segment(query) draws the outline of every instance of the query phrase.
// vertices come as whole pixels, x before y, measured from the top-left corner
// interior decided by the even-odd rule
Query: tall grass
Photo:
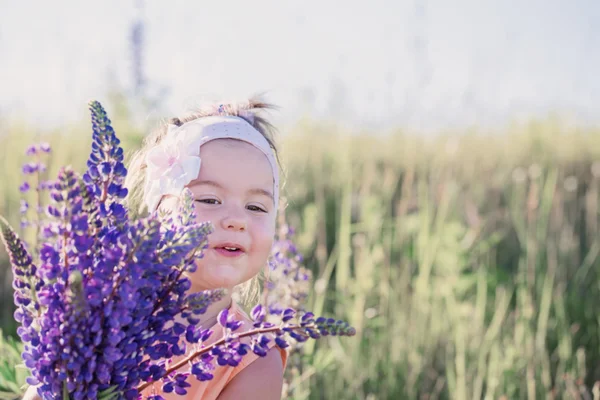
[[[300,242],[316,272],[317,282],[311,306],[345,316],[357,329],[357,340],[327,342],[335,357],[327,372],[311,376],[309,398],[353,399],[444,398],[464,399],[529,398],[600,398],[600,284],[598,214],[600,159],[598,132],[569,130],[553,124],[534,123],[499,136],[470,135],[443,137],[430,141],[398,134],[380,138],[356,136],[308,125],[286,139],[284,157],[288,166],[288,197],[291,222],[299,227]],[[308,347],[308,364],[315,362]]]
[[[304,366],[294,381],[294,399],[530,399],[545,398],[600,399],[600,335],[600,281],[598,209],[600,177],[600,140],[597,131],[580,131],[549,121],[512,128],[503,135],[490,136],[469,134],[427,140],[397,132],[386,135],[348,134],[331,126],[302,124],[283,138],[283,158],[286,169],[287,220],[297,228],[296,240],[316,278],[308,307],[318,313],[332,313],[353,323],[358,334],[350,340],[328,339],[325,344],[308,343],[304,350]],[[17,224],[19,172],[23,152],[32,137],[17,128],[0,135],[0,212]],[[55,134],[47,139],[59,149],[53,160],[70,160],[80,170],[89,150],[87,127],[74,136]],[[0,270],[4,271],[3,304],[12,304],[5,254],[0,253]],[[3,307],[3,325],[13,317],[8,306]],[[140,137],[131,136],[130,149]]]

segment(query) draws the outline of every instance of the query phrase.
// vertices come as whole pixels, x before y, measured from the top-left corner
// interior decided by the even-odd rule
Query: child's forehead
[[[201,164],[199,176],[215,175],[221,176],[233,171],[237,173],[257,175],[264,175],[273,180],[273,174],[271,166],[267,157],[261,150],[246,142],[233,139],[217,139],[201,145],[200,154]]]
[[[267,156],[259,149],[250,143],[240,140],[225,138],[227,139],[216,139],[203,144],[200,147],[200,158],[204,160],[222,160],[223,158],[234,159],[252,160],[253,163],[259,160],[263,160],[270,166]]]
[[[200,151],[202,155],[203,149],[241,149],[256,150],[262,153],[260,150],[253,145],[245,141],[233,138],[220,138],[211,140],[205,143],[200,146]]]

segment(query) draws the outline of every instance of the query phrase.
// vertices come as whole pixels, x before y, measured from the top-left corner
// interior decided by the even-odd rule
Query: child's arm
[[[246,399],[251,400],[255,399],[259,400],[280,400],[281,396],[283,381],[283,367],[279,350],[275,347],[270,349],[265,357],[260,357],[254,361],[235,376],[219,395],[218,400],[233,400]]]

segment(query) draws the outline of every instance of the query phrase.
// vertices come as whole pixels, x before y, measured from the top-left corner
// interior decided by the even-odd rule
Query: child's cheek
[[[215,276],[215,264],[210,262],[206,256],[196,261],[196,271],[191,273],[187,272],[186,277],[191,281],[191,291],[196,292],[209,289],[214,289],[221,286],[218,285],[222,284],[223,277]]]
[[[202,209],[201,208],[199,203],[197,202],[195,202],[195,207],[196,221],[199,222],[205,222],[206,220],[206,216]]]
[[[275,228],[274,223],[268,223],[261,227],[261,231],[259,236],[260,238],[257,243],[261,257],[267,259],[269,256],[274,242]]]
[[[219,219],[218,216],[214,210],[210,210],[206,205],[200,203],[196,203],[195,210],[196,218],[196,222],[198,223],[211,222],[214,226]]]

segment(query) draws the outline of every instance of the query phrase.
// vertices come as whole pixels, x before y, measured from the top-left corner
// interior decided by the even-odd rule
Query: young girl
[[[255,113],[271,107],[255,98],[241,104],[225,104],[204,109],[180,119],[176,118],[145,139],[142,148],[133,157],[128,170],[127,186],[129,190],[129,209],[152,212],[158,209],[171,210],[177,207],[181,192],[186,186],[192,192],[198,221],[211,221],[215,230],[209,237],[209,247],[199,261],[197,271],[189,276],[192,283],[191,292],[226,287],[228,295],[220,301],[210,306],[200,321],[202,328],[212,328],[214,332],[208,343],[219,340],[225,333],[216,322],[218,312],[226,308],[245,324],[238,331],[250,330],[252,326],[250,319],[231,296],[232,290],[239,290],[247,300],[256,284],[258,275],[266,266],[274,238],[279,190],[279,174],[276,149],[273,143],[271,124]],[[143,397],[155,393],[169,399],[211,400],[256,399],[280,399],[287,353],[275,346],[272,339],[269,353],[263,358],[249,352],[237,367],[215,367],[213,380],[200,382],[193,376],[187,378],[192,387],[187,388],[188,394],[184,396],[162,393],[160,381],[144,390]],[[188,353],[194,350],[193,345],[187,345]]]

